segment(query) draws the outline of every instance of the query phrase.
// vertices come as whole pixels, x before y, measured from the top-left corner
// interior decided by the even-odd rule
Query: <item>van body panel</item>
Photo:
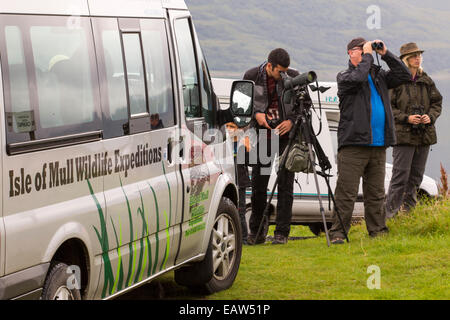
[[[216,182],[214,192],[211,201],[209,212],[213,212],[217,213],[219,205],[224,193],[224,191],[230,184],[232,184],[237,196],[238,192],[233,183],[234,178],[229,172],[225,172],[220,175]],[[210,241],[209,237],[211,232],[206,232],[202,241],[201,245],[200,252],[206,252]],[[206,221],[205,220],[206,226],[206,230],[212,230],[216,218],[216,214],[212,215],[208,215]]]
[[[7,276],[0,278],[0,300],[20,298],[23,294],[35,291],[43,286],[50,263],[46,263],[37,265],[15,273],[7,275]],[[40,292],[38,292],[38,297],[40,296]]]
[[[5,0],[0,0],[0,13],[32,14],[42,14],[61,15],[84,16],[89,15],[87,3],[85,0],[42,0],[38,1],[32,0],[17,0],[13,1]]]
[[[179,9],[186,10],[188,9],[184,0],[160,0],[162,4],[163,7],[169,9]]]
[[[82,169],[82,160],[91,158],[91,166],[98,151],[102,149],[101,142],[14,156],[4,157],[4,186],[3,198],[5,199],[4,214],[6,233],[6,242],[15,245],[6,247],[6,273],[12,273],[43,262],[48,262],[52,251],[56,252],[59,245],[72,237],[80,238],[83,233],[88,234],[90,239],[97,239],[96,229],[100,231],[100,214],[105,211],[105,202],[103,194],[103,177],[89,177],[89,170]],[[88,251],[95,255],[102,253],[100,241],[92,241]],[[67,225],[72,225],[74,228],[63,229]],[[75,229],[80,232],[77,237]],[[62,233],[57,237],[58,230]],[[61,239],[60,243],[54,242]]]
[[[100,16],[123,17],[164,17],[165,11],[161,4],[161,0],[92,0],[88,0],[89,10],[91,16]]]
[[[173,129],[168,128],[155,131],[112,139],[104,141],[105,149],[127,168],[130,161],[129,170],[125,170],[117,174],[105,176],[105,193],[107,217],[105,221],[108,232],[108,255],[104,254],[104,258],[109,260],[112,268],[107,271],[113,273],[114,280],[124,272],[125,281],[121,283],[117,280],[108,294],[113,294],[118,290],[130,286],[155,273],[160,268],[173,265],[177,248],[179,229],[173,227],[181,218],[181,214],[178,209],[179,175],[177,167],[168,163],[167,154],[168,139]],[[127,160],[126,155],[133,155],[135,165],[131,166],[131,160]]]
[[[186,47],[196,60],[190,62],[196,65],[195,75],[200,79],[199,75],[202,71],[199,60],[202,53],[199,49],[198,42],[189,12],[182,10],[168,10],[171,27],[171,35],[174,45],[173,54],[177,59],[176,71],[178,80],[177,87],[181,112],[180,123],[180,133],[185,147],[181,165],[181,172],[184,184],[184,203],[182,204],[184,211],[181,229],[180,248],[177,263],[198,255],[202,253],[202,244],[206,234],[209,240],[211,230],[207,223],[210,216],[215,216],[216,212],[209,212],[219,176],[222,172],[222,168],[216,157],[216,148],[220,148],[222,144],[213,143],[209,144],[202,140],[207,134],[207,125],[205,117],[188,117],[184,107],[192,102],[186,99],[193,99],[190,92],[186,95],[183,76],[185,66],[181,66],[180,56],[186,53]],[[176,38],[181,34],[180,29],[188,25],[189,38]],[[204,97],[199,97],[201,108],[205,107]],[[186,20],[187,24],[180,26],[177,22]]]
[[[130,287],[147,280],[151,278],[174,265],[175,249],[179,239],[174,235],[178,228],[173,227],[148,236],[146,239],[141,239],[133,241],[132,245],[127,244],[103,254],[101,258],[97,257],[95,262],[96,266],[102,270],[99,280],[97,289],[93,297],[95,299],[103,299],[126,290]],[[109,266],[105,269],[105,261],[109,260]]]

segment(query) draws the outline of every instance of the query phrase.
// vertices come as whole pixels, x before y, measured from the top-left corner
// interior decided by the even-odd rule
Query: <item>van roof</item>
[[[38,0],[0,0],[0,13],[21,14],[42,14],[63,15],[86,16],[108,16],[131,17],[160,17],[164,16],[164,9],[179,9],[188,10],[184,0]]]

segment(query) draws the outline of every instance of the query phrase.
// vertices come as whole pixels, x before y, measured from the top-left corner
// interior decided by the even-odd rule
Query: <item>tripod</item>
[[[300,112],[296,118],[294,125],[289,134],[289,142],[282,155],[280,160],[280,164],[278,168],[277,175],[271,194],[264,210],[263,216],[256,235],[257,240],[263,227],[268,222],[270,210],[270,205],[279,182],[280,173],[282,169],[284,169],[289,151],[294,143],[297,133],[303,138],[308,147],[308,151],[312,165],[316,189],[319,201],[319,207],[324,227],[328,247],[330,246],[330,242],[323,204],[318,181],[318,174],[324,178],[328,187],[328,191],[333,202],[336,213],[344,233],[347,243],[349,240],[340,215],[330,186],[329,179],[330,175],[325,173],[326,170],[331,169],[331,165],[313,132],[309,114],[304,107],[304,95],[300,94],[298,97]],[[318,157],[320,167],[322,171],[318,173],[315,168],[313,148],[314,148]]]

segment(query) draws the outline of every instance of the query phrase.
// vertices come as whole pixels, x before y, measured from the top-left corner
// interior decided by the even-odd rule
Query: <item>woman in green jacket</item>
[[[403,205],[404,211],[415,207],[417,200],[417,190],[422,181],[430,146],[437,142],[435,123],[441,112],[442,106],[442,97],[431,78],[422,70],[422,55],[424,51],[419,49],[415,43],[408,43],[401,46],[400,51],[400,57],[410,70],[413,78],[408,82],[390,91],[391,104],[395,122],[397,144],[393,147],[393,167],[392,176],[386,201],[386,218],[393,218]]]

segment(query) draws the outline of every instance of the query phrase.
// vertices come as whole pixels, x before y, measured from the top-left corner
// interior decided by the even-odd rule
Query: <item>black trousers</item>
[[[386,217],[390,218],[394,217],[403,205],[404,209],[407,210],[414,208],[417,202],[417,191],[423,179],[425,169],[430,147],[429,145],[413,146],[415,145],[400,145],[393,148],[393,163],[392,176],[386,201]]]
[[[256,235],[263,216],[264,210],[266,206],[267,202],[268,183],[270,178],[270,170],[273,164],[274,156],[270,157],[270,163],[264,164],[259,163],[253,166],[252,173],[252,194],[251,198],[252,208],[252,212],[249,223],[250,230],[252,234]],[[279,234],[287,237],[289,234],[292,215],[293,193],[294,173],[282,168],[280,173],[279,182],[277,189],[278,194],[277,201],[277,210],[275,234]],[[288,139],[279,139],[279,154],[282,155],[288,144]],[[272,147],[269,139],[269,154]]]
[[[246,218],[245,216],[246,212],[246,189],[245,185],[244,187],[239,186],[239,193],[238,210],[240,218],[242,231],[242,237],[243,241],[247,241],[248,234],[248,230]]]

